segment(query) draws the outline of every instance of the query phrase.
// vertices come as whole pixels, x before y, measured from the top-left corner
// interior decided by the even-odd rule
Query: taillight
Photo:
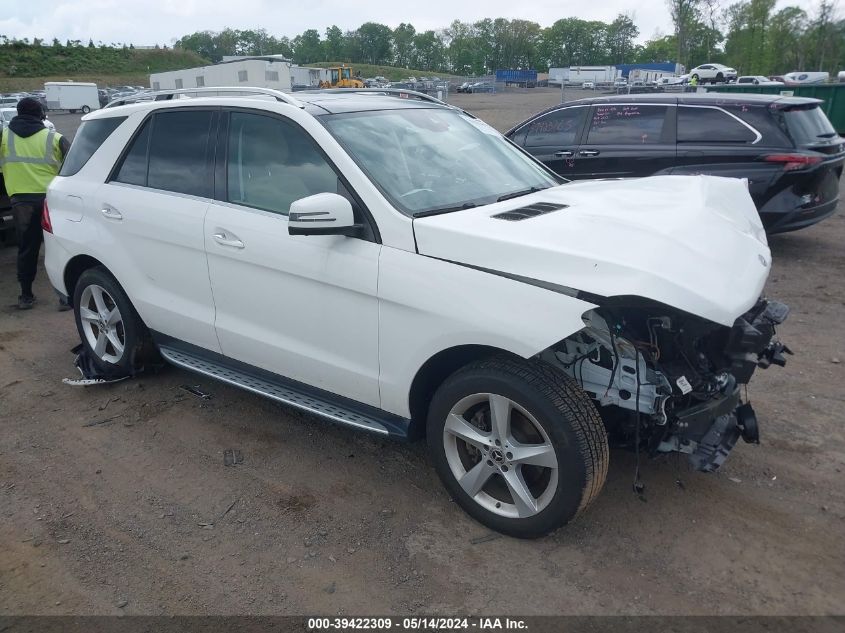
[[[41,226],[43,230],[49,233],[53,234],[53,229],[50,217],[49,210],[46,200],[45,199],[43,206],[42,214],[41,219]]]
[[[796,154],[787,153],[783,154],[771,154],[764,157],[765,162],[779,163],[784,165],[784,171],[788,171],[797,170],[821,163],[823,159],[823,157],[804,154]]]

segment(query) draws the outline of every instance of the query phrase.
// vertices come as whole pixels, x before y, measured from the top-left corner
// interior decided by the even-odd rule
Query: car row
[[[506,136],[563,177],[574,180],[643,177],[655,175],[703,174],[744,178],[768,233],[796,230],[813,224],[834,213],[839,199],[839,182],[845,162],[845,145],[825,115],[818,99],[749,94],[741,95],[682,93],[597,97],[565,103],[535,115],[507,132]]]

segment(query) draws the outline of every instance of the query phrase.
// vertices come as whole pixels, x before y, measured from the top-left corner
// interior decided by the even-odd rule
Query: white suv
[[[131,373],[152,356],[358,429],[401,439],[426,437],[436,470],[457,502],[481,523],[514,536],[537,537],[567,522],[586,508],[604,486],[611,442],[650,454],[680,451],[702,472],[717,469],[740,436],[757,441],[756,419],[740,390],[759,364],[780,363],[782,347],[772,336],[786,306],[759,298],[772,261],[763,228],[742,180],[680,176],[566,183],[478,119],[421,94],[383,91],[297,93],[298,100],[258,88],[276,98],[221,96],[130,104],[87,114],[58,177],[49,188],[44,217],[47,269],[53,286],[71,298],[84,347],[102,373]]]

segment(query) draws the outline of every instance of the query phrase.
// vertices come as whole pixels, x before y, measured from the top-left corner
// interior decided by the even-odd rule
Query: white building
[[[288,92],[292,91],[291,62],[279,56],[265,56],[267,57],[239,58],[212,65],[159,73],[150,74],[150,85],[153,90],[188,89],[200,87],[229,86],[260,87],[271,88]]]

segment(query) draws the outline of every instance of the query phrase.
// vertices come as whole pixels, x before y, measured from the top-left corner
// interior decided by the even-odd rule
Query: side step
[[[236,369],[227,363],[211,360],[189,352],[160,345],[159,350],[164,359],[177,366],[221,381],[344,425],[383,435],[388,435],[403,439],[407,438],[408,421],[378,409],[324,392],[311,391],[307,387],[261,370],[251,371]],[[264,377],[258,376],[259,371]]]

